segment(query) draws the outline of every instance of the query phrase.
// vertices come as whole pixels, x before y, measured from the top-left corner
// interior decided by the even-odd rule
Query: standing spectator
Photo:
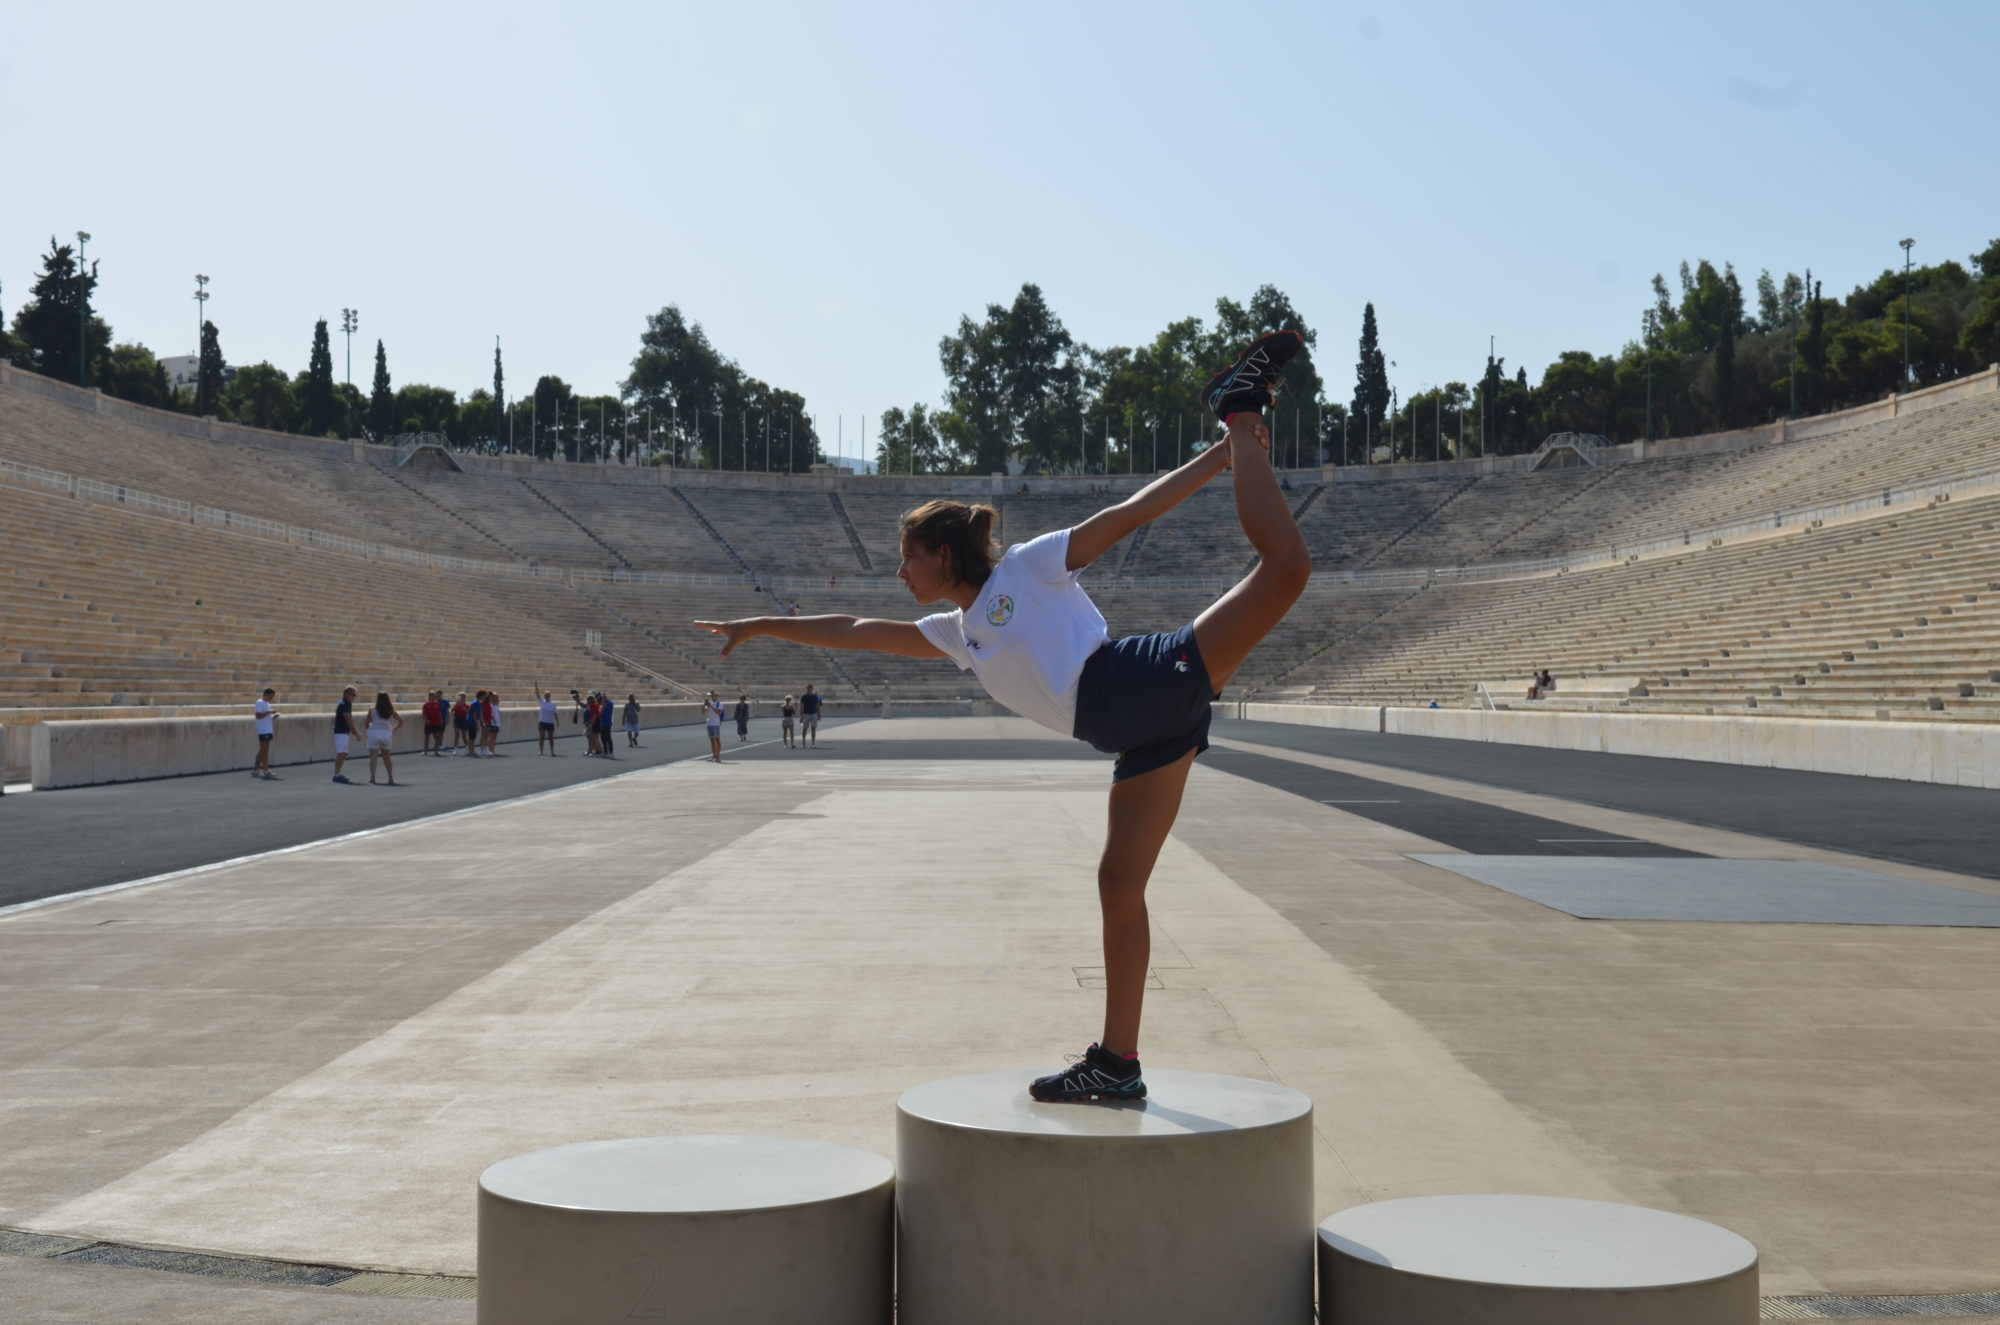
[[[821,704],[821,698],[816,692],[815,686],[809,683],[801,700],[801,741],[810,748],[816,748],[816,735],[819,723]]]
[[[598,703],[594,692],[584,700],[583,723],[587,744],[587,757],[600,757],[598,735]]]
[[[607,695],[599,691],[594,694],[597,705],[597,732],[599,745],[602,757],[615,760],[613,731],[614,725],[614,705]]]
[[[276,694],[275,689],[266,687],[252,708],[256,724],[257,750],[253,766],[253,777],[265,780],[280,780],[270,771],[269,760],[270,745],[274,737],[274,720],[282,715],[271,706]]]
[[[703,705],[706,729],[711,751],[710,762],[722,763],[721,752],[721,733],[724,714],[724,707],[717,691],[710,690]]]
[[[471,707],[468,701],[467,692],[459,691],[451,710],[454,735],[454,751],[461,746],[467,747],[467,753],[471,754]]]
[[[630,748],[640,748],[640,743],[638,739],[641,722],[641,708],[634,694],[629,694],[623,710],[623,724]]]
[[[352,686],[345,688],[335,710],[332,727],[335,754],[332,781],[339,784],[351,785],[350,780],[344,775],[343,768],[347,757],[350,737],[353,732],[353,702],[357,696],[357,690]]]
[[[783,698],[781,706],[781,733],[786,748],[796,748],[794,744],[794,728],[796,708],[794,697],[788,694]]]
[[[399,731],[403,723],[387,692],[379,692],[368,718],[367,735],[371,785],[377,785],[376,766],[379,757],[388,775],[387,785],[398,786],[393,774],[392,746],[395,733]]]
[[[544,752],[553,757],[559,757],[555,748],[558,713],[558,707],[552,696],[552,691],[541,691],[538,681],[534,688],[542,693],[538,705],[538,755]]]
[[[434,690],[429,692],[422,708],[424,728],[424,739],[422,755],[443,757],[445,707],[442,691]]]
[[[483,729],[484,747],[487,757],[502,757],[495,747],[500,733],[501,721],[500,698],[496,692],[488,690],[483,705]]]
[[[735,706],[734,717],[739,737],[739,742],[747,741],[750,716],[750,708],[746,693],[739,695],[739,700]]]

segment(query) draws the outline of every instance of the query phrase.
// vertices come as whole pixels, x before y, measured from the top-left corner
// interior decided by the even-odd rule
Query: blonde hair
[[[931,551],[947,552],[950,572],[958,581],[977,587],[984,585],[1000,555],[992,534],[999,514],[992,506],[940,499],[931,501],[903,514],[900,523],[900,535]]]

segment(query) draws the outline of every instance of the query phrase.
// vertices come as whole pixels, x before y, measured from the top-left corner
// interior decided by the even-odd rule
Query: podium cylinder
[[[479,1179],[477,1325],[612,1325],[638,1319],[677,1325],[887,1325],[891,1318],[893,1169],[882,1156],[842,1146],[769,1137],[693,1136],[588,1142],[517,1156],[491,1166]]]
[[[1321,1223],[1318,1242],[1322,1320],[1332,1325],[1613,1325],[1754,1325],[1760,1313],[1757,1251],[1734,1232],[1687,1216],[1617,1203],[1538,1196],[1473,1195],[1408,1198],[1350,1208]]]
[[[1119,1104],[1040,1104],[1025,1094],[1032,1072],[1016,1071],[947,1079],[908,1090],[898,1104],[897,1208],[899,1325],[1015,1325],[1024,1320],[1132,1320],[1158,1325],[1308,1325],[1312,1318],[1312,1105],[1304,1095],[1270,1082],[1193,1072],[1148,1072],[1149,1099]]]

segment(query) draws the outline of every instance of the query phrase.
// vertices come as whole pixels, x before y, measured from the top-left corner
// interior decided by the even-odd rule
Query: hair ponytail
[[[943,550],[948,554],[951,574],[958,580],[976,587],[984,585],[999,557],[993,535],[999,512],[991,506],[947,500],[934,500],[903,514],[900,527],[902,535],[929,550]]]

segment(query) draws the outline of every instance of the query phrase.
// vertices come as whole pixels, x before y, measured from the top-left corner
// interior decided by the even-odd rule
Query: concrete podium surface
[[[1027,1097],[1027,1084],[1038,1072],[1022,1070],[952,1078],[913,1088],[898,1103],[898,1304],[900,1325],[996,1325],[1028,1319],[1111,1315],[1162,1325],[1306,1325],[1311,1319],[1312,1104],[1296,1090],[1255,1079],[1168,1070],[1148,1073],[1149,1099],[1120,1104],[1041,1104]]]
[[[698,1325],[752,1320],[790,1325],[887,1325],[891,1310],[893,1166],[880,1155],[844,1146],[772,1137],[688,1136],[585,1142],[516,1156],[488,1167],[479,1181],[478,1271],[480,1325],[522,1325],[559,1320],[577,1325],[640,1318]]]
[[[1475,1319],[1497,1325],[1741,1325],[1758,1320],[1758,1252],[1750,1242],[1733,1232],[1688,1216],[1617,1203],[1544,1196],[1468,1195],[1409,1198],[1353,1207],[1321,1223],[1318,1242],[1322,1319],[1342,1325],[1426,1325]]]

